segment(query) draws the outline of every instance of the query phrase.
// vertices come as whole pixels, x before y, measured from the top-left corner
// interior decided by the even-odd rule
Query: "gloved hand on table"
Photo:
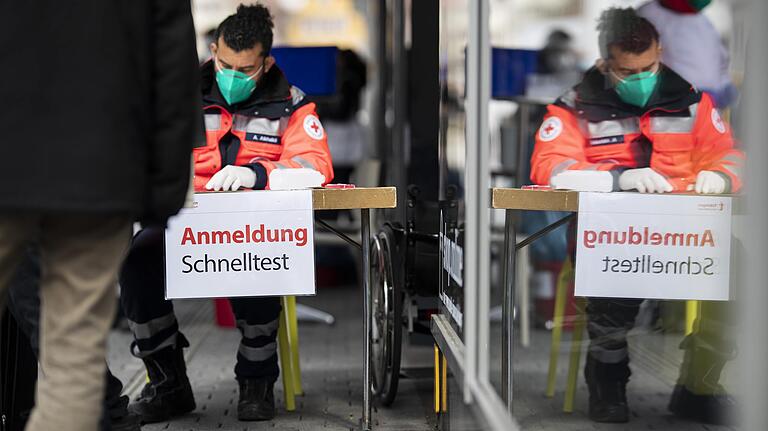
[[[660,174],[650,168],[640,168],[636,169],[630,169],[623,172],[619,177],[619,186],[621,190],[631,190],[635,189],[641,193],[665,193],[673,191],[673,186]]]
[[[725,178],[719,173],[707,170],[698,172],[695,188],[696,193],[703,194],[720,194],[725,193],[727,186]]]
[[[252,169],[248,167],[228,165],[216,173],[206,185],[205,187],[207,190],[220,191],[237,191],[240,187],[251,188],[255,185],[257,179],[256,174]]]

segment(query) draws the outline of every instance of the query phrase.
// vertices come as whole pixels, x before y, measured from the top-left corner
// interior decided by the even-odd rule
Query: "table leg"
[[[364,348],[363,403],[362,426],[363,430],[371,430],[371,371],[370,367],[371,363],[371,330],[372,308],[370,278],[371,265],[370,258],[370,209],[361,209],[361,239],[362,251],[364,308]]]
[[[516,283],[515,288],[518,293],[517,299],[518,303],[520,328],[520,345],[525,348],[530,347],[530,265],[529,247],[518,249],[516,256]]]
[[[502,380],[503,384],[502,391],[502,396],[506,403],[508,410],[512,412],[513,398],[513,351],[515,283],[516,236],[512,211],[505,210],[505,226],[503,260],[503,297],[502,320]]]

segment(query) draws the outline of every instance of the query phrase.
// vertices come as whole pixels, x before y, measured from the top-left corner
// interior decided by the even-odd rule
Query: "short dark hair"
[[[635,54],[639,54],[649,49],[654,43],[659,41],[659,34],[655,27],[646,19],[637,15],[633,8],[609,8],[601,14],[598,25],[600,50],[603,58],[610,58],[610,48],[615,47],[624,52]]]
[[[261,44],[264,56],[268,55],[272,47],[273,39],[273,29],[274,25],[272,16],[268,8],[259,4],[248,5],[240,4],[237,9],[236,13],[227,17],[218,27],[215,33],[215,40],[223,39],[227,46],[237,52],[254,48],[258,42]]]

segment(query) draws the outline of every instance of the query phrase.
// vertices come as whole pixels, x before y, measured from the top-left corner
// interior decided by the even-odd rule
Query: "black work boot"
[[[674,389],[668,408],[670,412],[682,418],[707,424],[720,425],[735,425],[736,413],[736,404],[734,400],[719,383],[722,371],[727,362],[735,356],[735,348],[722,341],[716,348],[699,334],[693,334],[686,337],[680,346],[685,352],[677,384]]]
[[[269,379],[239,379],[239,388],[240,392],[238,406],[237,410],[238,420],[243,421],[263,421],[275,418],[275,405],[273,389],[275,384]]]
[[[128,411],[129,401],[128,396],[121,395],[123,388],[122,382],[113,375],[109,369],[107,369],[107,379],[105,391],[104,405],[103,414],[100,423],[99,431],[140,431],[141,427],[141,420],[139,416]]]
[[[139,416],[133,413],[128,412],[124,416],[118,417],[110,418],[109,425],[107,429],[111,431],[141,431],[141,420]]]
[[[626,385],[629,377],[623,375],[628,373],[628,364],[625,362],[621,364],[604,364],[597,361],[588,355],[585,370],[585,376],[589,391],[589,418],[593,421],[603,423],[625,423],[629,421],[629,410],[626,398]],[[627,367],[626,373],[620,368]],[[617,368],[619,372],[610,368]]]
[[[735,401],[728,394],[724,392],[716,394],[702,395],[695,394],[682,385],[676,385],[672,394],[668,408],[670,412],[682,418],[707,424],[718,425],[735,425]]]
[[[147,369],[149,381],[144,387],[140,395],[134,403],[129,406],[130,411],[140,416],[142,423],[153,423],[162,421],[191,412],[196,408],[192,390],[186,372],[182,348],[167,347],[142,359]]]

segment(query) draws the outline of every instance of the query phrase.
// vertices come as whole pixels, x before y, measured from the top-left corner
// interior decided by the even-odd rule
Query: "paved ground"
[[[174,422],[145,426],[145,430],[315,430],[356,430],[361,413],[362,363],[360,292],[352,288],[329,288],[312,298],[301,298],[300,302],[331,312],[338,318],[334,326],[300,323],[302,379],[306,395],[297,399],[297,411],[289,413],[283,409],[281,381],[276,386],[279,410],[279,417],[271,423],[250,424],[238,422],[235,417],[237,389],[233,374],[234,350],[238,342],[238,333],[234,330],[217,328],[213,324],[211,301],[182,301],[177,304],[177,316],[192,345],[187,351],[189,372],[198,405],[196,412]],[[626,425],[596,425],[586,418],[587,391],[580,371],[575,413],[562,413],[570,334],[565,333],[559,364],[557,395],[552,399],[544,398],[550,331],[535,330],[532,337],[532,345],[526,349],[518,348],[515,364],[515,415],[524,430],[556,431],[597,430],[638,430],[723,431],[731,428],[704,426],[678,420],[666,412],[666,403],[676,376],[681,357],[677,346],[681,336],[633,331],[631,335],[633,376],[629,388],[629,401],[632,411],[632,421]],[[435,429],[436,425],[432,412],[431,347],[411,347],[404,357],[407,377],[402,381],[394,407],[373,411],[377,430],[418,431]],[[127,354],[130,335],[115,331],[111,336],[109,361],[114,372],[126,385],[126,392],[133,398],[140,390],[145,378],[141,362]],[[453,407],[454,415],[444,418],[443,427],[452,431],[477,429],[468,413]],[[499,346],[493,345],[494,376],[499,374]],[[733,370],[727,369],[726,383],[734,381]],[[492,337],[501,337],[496,330]]]
[[[588,395],[581,368],[579,374],[579,381],[574,412],[569,414],[562,411],[568,364],[568,354],[570,347],[570,333],[564,333],[558,365],[558,379],[556,395],[551,399],[545,397],[546,379],[551,332],[537,329],[532,335],[532,345],[525,349],[518,347],[516,352],[515,371],[516,386],[514,408],[515,416],[524,430],[548,431],[617,430],[656,430],[695,431],[706,430],[713,431],[730,430],[734,428],[703,425],[680,420],[667,412],[666,408],[672,388],[676,380],[682,353],[677,347],[681,339],[680,335],[667,335],[636,330],[630,333],[630,340],[633,375],[628,386],[628,400],[631,410],[631,423],[620,425],[593,424],[587,417]],[[726,387],[733,387],[736,370],[726,368],[725,379]],[[583,355],[580,369],[584,362]]]
[[[297,411],[289,413],[284,410],[281,380],[276,386],[278,418],[270,423],[243,423],[236,420],[237,387],[233,372],[235,351],[240,335],[235,330],[218,328],[213,325],[211,301],[188,300],[176,303],[177,317],[192,346],[187,351],[188,371],[195,393],[198,408],[194,413],[173,422],[144,426],[144,430],[261,430],[265,429],[286,430],[344,430],[357,429],[362,409],[362,337],[360,292],[352,288],[329,288],[312,298],[302,298],[298,301],[333,313],[338,321],[332,326],[300,322],[301,371],[305,395],[297,399]],[[418,431],[435,429],[434,419],[430,411],[432,399],[431,367],[428,372],[417,367],[431,364],[428,360],[419,362],[407,364],[416,367],[406,374],[413,377],[401,380],[398,397],[392,407],[373,410],[376,430]],[[114,373],[127,385],[125,390],[133,399],[140,390],[145,378],[141,362],[127,354],[130,338],[127,333],[114,332],[110,340],[110,364]],[[431,358],[431,347],[417,348],[411,357]]]

